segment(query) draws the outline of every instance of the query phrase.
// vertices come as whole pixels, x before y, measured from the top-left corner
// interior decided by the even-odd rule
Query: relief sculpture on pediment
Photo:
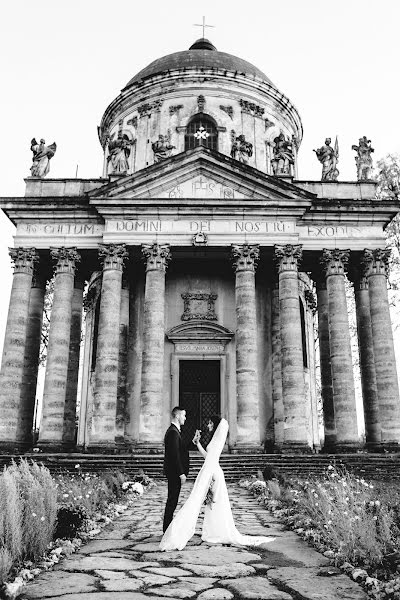
[[[194,292],[187,292],[180,295],[184,301],[184,311],[180,319],[184,321],[195,320],[206,320],[208,321],[217,320],[217,316],[215,312],[215,302],[218,296],[214,293]]]

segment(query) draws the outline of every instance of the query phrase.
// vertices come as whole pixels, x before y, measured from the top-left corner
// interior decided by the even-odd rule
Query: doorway
[[[179,360],[179,405],[186,410],[187,419],[185,425],[182,430],[182,441],[190,449],[195,449],[191,442],[196,429],[202,429],[202,434],[201,443],[206,447],[211,437],[206,428],[207,421],[213,414],[220,414],[221,410],[221,399],[220,364],[220,360]]]

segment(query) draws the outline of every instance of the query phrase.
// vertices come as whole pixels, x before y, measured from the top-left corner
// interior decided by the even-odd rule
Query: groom
[[[173,514],[176,508],[182,484],[185,483],[189,469],[189,454],[187,449],[183,447],[181,436],[181,428],[184,424],[186,419],[186,411],[180,407],[176,407],[172,410],[171,417],[172,415],[171,424],[165,435],[164,442],[165,447],[164,462],[164,474],[167,478],[168,482],[168,495],[165,510],[163,524],[163,532],[165,532],[173,518]]]

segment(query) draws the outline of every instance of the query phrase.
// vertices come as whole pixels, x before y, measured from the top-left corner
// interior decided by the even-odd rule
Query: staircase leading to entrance
[[[234,481],[257,474],[258,470],[263,470],[265,466],[269,465],[279,474],[291,476],[308,476],[322,474],[329,464],[343,467],[367,479],[400,480],[400,454],[368,454],[361,453],[355,454],[327,455],[323,454],[315,455],[237,454],[222,454],[220,462],[227,480]],[[76,473],[75,465],[79,464],[82,471],[93,472],[103,471],[107,469],[122,469],[133,475],[142,469],[150,476],[157,479],[162,477],[163,456],[159,454],[115,454],[103,455],[70,453],[62,454],[23,454],[23,458],[43,462],[53,472],[63,469]],[[197,474],[203,463],[201,456],[196,453],[191,454],[191,466],[189,478],[193,479]],[[0,460],[0,468],[10,463],[12,459],[18,460],[21,455],[1,455]]]

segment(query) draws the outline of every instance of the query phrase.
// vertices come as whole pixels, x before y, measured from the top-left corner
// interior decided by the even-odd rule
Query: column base
[[[312,454],[316,452],[314,448],[309,445],[305,443],[291,442],[284,442],[280,447],[280,453],[283,454]]]
[[[35,448],[39,448],[40,451],[47,453],[71,453],[76,452],[76,448],[74,442],[68,442],[46,441],[38,441]]]
[[[164,446],[163,442],[137,442],[133,450],[134,454],[164,454]]]
[[[117,454],[118,450],[115,441],[111,441],[106,443],[98,443],[94,442],[89,444],[86,449],[86,453],[99,454]]]
[[[373,453],[400,453],[400,444],[397,442],[381,442],[377,443],[377,442],[371,443],[373,442],[367,442],[365,446],[368,452]]]
[[[362,452],[364,449],[364,445],[360,443],[348,442],[349,443],[343,442],[345,443],[340,443],[332,444],[328,446],[324,446],[322,452],[325,454],[352,454]]]
[[[27,442],[17,441],[0,441],[0,454],[21,454],[25,453],[29,451],[34,447],[32,441]]]
[[[264,454],[264,450],[263,446],[257,444],[253,445],[249,444],[236,444],[234,447],[230,448],[230,453],[233,454]]]

